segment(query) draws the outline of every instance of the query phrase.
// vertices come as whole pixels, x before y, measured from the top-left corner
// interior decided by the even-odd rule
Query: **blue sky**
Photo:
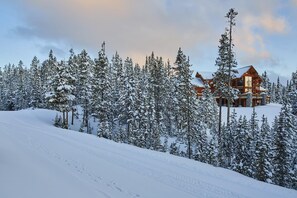
[[[78,53],[83,49],[87,50],[91,56],[95,57],[103,41],[107,44],[107,51],[110,58],[117,50],[123,58],[129,56],[136,62],[143,64],[145,56],[154,51],[156,55],[161,56],[165,59],[170,59],[173,63],[179,46],[190,58],[191,62],[196,70],[207,71],[216,71],[214,64],[217,54],[217,48],[219,39],[227,24],[224,16],[231,7],[235,8],[239,13],[236,19],[235,35],[235,49],[238,66],[254,65],[260,72],[267,71],[273,76],[279,75],[285,77],[290,76],[297,68],[297,60],[296,56],[297,48],[297,0],[223,0],[183,0],[56,0],[3,0],[0,6],[0,21],[2,26],[0,30],[0,66],[10,63],[17,64],[20,59],[28,66],[35,55],[42,61],[46,58],[50,49],[54,50],[55,55],[60,59],[67,59],[71,47]]]

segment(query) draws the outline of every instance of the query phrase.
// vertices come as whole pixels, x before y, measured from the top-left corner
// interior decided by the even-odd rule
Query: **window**
[[[252,87],[252,77],[250,76],[246,76],[245,79],[245,87]]]
[[[252,92],[252,77],[250,76],[245,76],[245,92]]]

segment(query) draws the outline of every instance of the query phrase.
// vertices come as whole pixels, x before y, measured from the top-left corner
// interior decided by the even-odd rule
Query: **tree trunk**
[[[221,126],[222,112],[222,96],[220,96],[219,101],[219,119],[218,134],[218,143],[220,146],[221,138]]]
[[[74,123],[74,108],[72,108],[72,109],[71,113],[72,111],[71,118],[71,125],[75,124]]]
[[[62,121],[63,129],[66,125],[66,122],[65,119],[66,121],[65,116],[65,111],[63,111],[62,114]]]
[[[66,115],[66,123],[65,124],[67,130],[68,128],[68,120],[69,122],[68,114],[69,112],[67,110]]]

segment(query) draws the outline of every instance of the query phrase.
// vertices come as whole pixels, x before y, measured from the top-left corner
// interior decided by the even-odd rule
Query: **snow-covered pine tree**
[[[111,90],[109,70],[109,65],[107,57],[105,53],[105,44],[103,41],[102,47],[98,54],[98,59],[95,60],[95,64],[93,68],[92,87],[92,100],[91,100],[93,115],[99,119],[99,124],[97,134],[99,137],[103,137],[108,139],[112,139],[112,135],[110,119],[111,113]]]
[[[169,59],[165,66],[165,80],[164,84],[165,88],[165,103],[164,101],[165,106],[164,119],[164,123],[166,127],[166,131],[168,136],[172,136],[176,135],[176,131],[175,120],[174,121],[175,116],[177,113],[177,105],[174,105],[177,103],[176,94],[175,90],[177,86],[176,84],[177,82],[175,79],[175,75],[173,75],[173,70],[169,61]]]
[[[274,172],[272,179],[274,184],[286,187],[289,187],[291,183],[291,177],[290,173],[291,169],[292,151],[292,136],[296,130],[293,124],[293,119],[289,103],[285,100],[281,109],[281,110],[276,127],[277,127],[274,132],[275,134],[273,145],[274,152],[273,165]]]
[[[231,81],[234,77],[235,73],[237,73],[236,67],[237,63],[235,58],[235,54],[233,49],[234,47],[233,34],[232,36],[233,31],[233,27],[234,28],[236,24],[235,21],[235,17],[239,14],[233,9],[235,8],[231,8],[228,12],[225,17],[228,19],[228,26],[226,29],[227,36],[228,40],[226,48],[227,54],[226,56],[227,60],[226,59],[227,65],[227,71],[228,71],[227,75],[228,79],[227,94],[226,100],[227,98],[227,125],[231,124],[230,123],[230,107],[233,102],[233,100],[237,98],[237,96],[238,90],[231,87]]]
[[[111,127],[114,132],[118,129],[118,119],[120,106],[119,101],[121,91],[123,88],[123,65],[122,60],[118,53],[116,51],[116,54],[112,57],[111,64],[110,74],[111,78],[111,99],[112,103],[111,110],[112,115],[111,118]]]
[[[232,61],[235,62],[231,64],[232,68],[229,65],[230,58],[228,54],[230,45],[229,44],[228,34],[227,31],[225,33],[221,35],[220,44],[218,48],[218,56],[215,63],[218,68],[216,72],[214,74],[213,79],[215,90],[214,95],[219,98],[219,116],[218,125],[219,123],[218,130],[218,139],[220,143],[221,134],[221,130],[222,110],[223,100],[228,100],[232,101],[237,97],[238,91],[238,90],[228,86],[229,84],[229,68],[230,70],[230,78],[233,78],[236,72],[236,70],[232,69],[233,65],[235,68],[236,64],[235,60]],[[228,112],[227,118],[228,117],[227,123],[229,123],[230,117]]]
[[[199,98],[199,105],[198,109],[200,116],[201,114],[202,120],[205,124],[206,122],[206,125],[209,129],[213,127],[216,127],[218,122],[218,108],[217,103],[211,92],[210,88],[208,84],[205,84],[205,88],[202,93],[202,97]]]
[[[255,152],[256,142],[255,142],[258,137],[260,132],[259,125],[259,121],[257,117],[257,114],[255,108],[253,108],[252,114],[250,120],[249,119],[250,135],[251,140],[250,148],[249,152],[250,152],[251,159],[250,159],[252,163],[254,161],[253,154]],[[253,173],[256,170],[251,169],[252,173],[252,177]]]
[[[62,118],[62,127],[67,129],[68,127],[68,112],[71,110],[72,106],[72,102],[74,99],[73,91],[75,88],[73,84],[74,80],[70,73],[68,65],[63,61],[62,61],[57,65],[56,69],[55,67],[56,74],[51,82],[52,91],[48,93],[47,92],[47,97],[51,106],[62,113],[63,117]]]
[[[261,87],[265,89],[266,91],[267,89],[267,94],[270,95],[271,93],[271,83],[266,71],[265,70],[261,77],[262,81],[261,83]]]
[[[38,108],[42,107],[42,91],[41,76],[41,72],[38,58],[35,55],[34,57],[31,64],[30,71],[31,87],[31,91],[30,97],[31,95],[30,104],[33,108]]]
[[[256,135],[255,142],[255,154],[253,160],[253,172],[254,170],[253,176],[255,179],[266,182],[271,183],[272,168],[271,161],[271,156],[269,155],[269,151],[271,147],[270,127],[267,121],[267,119],[263,114],[261,127],[260,131],[258,135]]]
[[[78,66],[77,83],[77,87],[76,87],[78,95],[77,102],[78,100],[78,104],[80,104],[83,109],[83,119],[82,124],[83,122],[83,127],[87,127],[87,132],[89,132],[88,125],[91,106],[90,104],[91,92],[91,87],[90,83],[91,75],[91,69],[93,64],[86,50],[82,50],[82,52],[77,56],[78,60]]]
[[[16,110],[15,109],[15,92],[17,83],[16,82],[16,70],[15,65],[14,65],[9,64],[4,66],[3,74],[3,78],[4,90],[3,88],[4,94],[4,109],[10,111]]]
[[[275,102],[281,104],[282,104],[283,100],[283,99],[282,95],[283,97],[282,91],[283,87],[280,82],[279,77],[277,78],[277,82],[275,90]]]
[[[77,92],[78,82],[78,58],[76,54],[75,54],[73,49],[70,49],[69,52],[70,52],[70,56],[69,56],[67,64],[68,64],[69,70],[74,81],[73,82],[75,89],[73,90],[73,94],[75,97],[74,101],[73,102],[73,106],[71,110],[71,125],[75,124],[74,123],[74,117],[77,116],[77,110],[75,106],[78,104],[79,93]]]
[[[234,156],[232,162],[232,170],[248,176],[252,176],[251,170],[251,166],[252,158],[250,150],[251,146],[251,138],[249,126],[247,120],[245,116],[240,116],[239,120],[238,121],[237,127],[234,138]]]
[[[297,116],[297,71],[295,74],[293,71],[292,75],[292,79],[291,77],[289,88],[288,86],[287,99],[288,97],[290,104],[291,102],[292,112],[293,114]]]
[[[179,110],[178,112],[179,118],[178,138],[186,144],[187,150],[186,154],[188,158],[192,158],[193,154],[194,145],[197,140],[197,135],[198,131],[201,126],[200,125],[197,107],[197,102],[198,100],[194,91],[192,84],[191,85],[192,72],[190,69],[190,64],[189,59],[185,56],[179,47],[178,53],[175,64],[176,64],[177,86],[178,98],[177,98]]]
[[[51,108],[51,104],[45,103],[48,102],[47,97],[47,93],[52,92],[53,92],[51,84],[52,84],[53,79],[56,75],[58,64],[57,60],[52,50],[50,50],[48,59],[44,61],[43,66],[42,64],[42,69],[41,74],[42,72],[42,78],[41,78],[43,82],[42,85],[43,85],[42,90],[43,88],[43,93],[45,101],[44,102],[44,107],[49,108]]]
[[[26,82],[26,78],[27,70],[25,69],[22,61],[19,61],[19,63],[17,67],[15,69],[15,84],[16,82],[15,88],[16,86],[15,95],[15,109],[18,110],[23,109],[28,107],[28,97],[27,90],[28,86],[26,84],[29,82]]]
[[[119,102],[120,106],[119,113],[120,133],[121,131],[120,138],[121,136],[123,142],[130,143],[134,137],[131,136],[133,129],[134,118],[134,114],[135,108],[134,110],[135,96],[135,80],[134,76],[133,63],[131,58],[127,58],[124,63],[124,72],[123,89],[121,90]]]
[[[194,132],[193,137],[195,144],[195,150],[194,159],[205,163],[207,162],[209,156],[206,155],[209,154],[208,147],[208,143],[206,129],[207,127],[203,120],[197,116],[196,118],[197,120],[192,129]],[[196,104],[197,106],[199,105],[197,104]]]
[[[4,100],[5,98],[4,92],[4,88],[3,75],[2,69],[0,66],[0,109],[1,111],[5,110]]]
[[[161,146],[160,137],[161,135],[165,135],[165,126],[164,122],[165,100],[166,92],[164,82],[165,84],[165,74],[164,65],[162,59],[154,56],[154,52],[150,57],[148,57],[148,70],[150,78],[150,84],[149,89],[150,87],[150,94],[152,94],[152,98],[151,98],[154,105],[154,109],[153,114],[154,120],[152,120],[151,128],[152,142],[152,149],[157,150],[162,150]]]

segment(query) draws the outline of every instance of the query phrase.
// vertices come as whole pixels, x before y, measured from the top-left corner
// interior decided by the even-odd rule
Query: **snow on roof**
[[[213,77],[213,73],[215,72],[198,72],[202,77],[202,78],[206,80],[214,78]]]
[[[235,77],[238,78],[240,77],[249,70],[252,66],[251,65],[249,66],[242,67],[237,69],[238,73],[235,74]]]
[[[191,81],[191,84],[197,87],[204,87],[205,86],[203,82],[200,78],[195,78],[197,77],[193,78]]]

